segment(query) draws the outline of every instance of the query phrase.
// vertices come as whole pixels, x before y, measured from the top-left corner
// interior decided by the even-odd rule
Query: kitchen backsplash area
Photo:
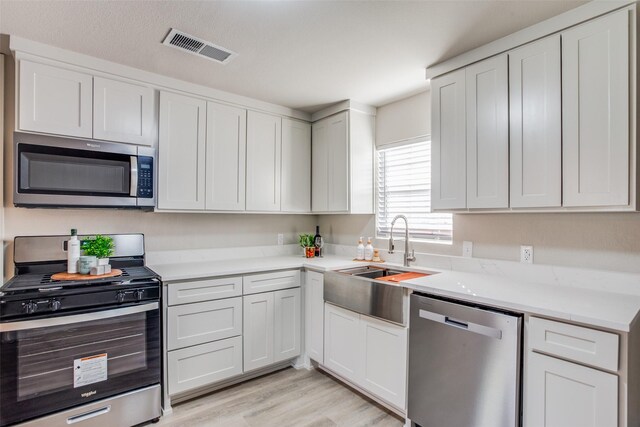
[[[442,243],[410,242],[416,252],[457,256],[462,255],[462,241],[473,241],[473,258],[519,261],[520,245],[532,245],[534,249],[534,264],[541,264],[617,271],[640,274],[640,216],[636,213],[545,213],[523,214],[457,214],[453,216],[453,240],[452,244]],[[354,252],[359,237],[375,237],[375,216],[371,215],[320,216],[319,224],[327,243],[353,246]],[[382,249],[381,254],[385,254],[388,240],[384,239],[374,239],[374,247]],[[400,238],[396,243],[396,248],[403,244]]]

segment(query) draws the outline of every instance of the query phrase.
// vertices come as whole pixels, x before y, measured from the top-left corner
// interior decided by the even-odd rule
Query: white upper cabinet
[[[432,209],[440,210],[465,209],[467,205],[466,196],[466,152],[465,109],[465,70],[461,69],[436,78],[431,80],[432,112]]]
[[[154,110],[154,90],[147,86],[97,77],[94,77],[93,100],[93,138],[97,139],[145,145],[154,145],[154,127],[155,123]]]
[[[563,158],[563,206],[620,206],[629,204],[629,153],[630,149],[629,126],[629,10],[624,10],[578,26],[562,33],[562,82]]]
[[[281,188],[281,211],[286,212],[310,212],[311,206],[311,125],[297,120],[282,119],[282,165]]]
[[[205,210],[205,143],[206,121],[206,104],[204,100],[168,92],[160,93],[159,142],[158,199],[158,208],[163,209],[194,210]]]
[[[562,141],[561,126],[561,81],[560,36],[556,35],[531,43],[509,53],[510,143],[510,206],[515,208],[560,207],[562,203],[561,196]]]
[[[312,211],[320,213],[373,213],[373,190],[374,116],[354,110],[348,110],[319,120],[312,124]]]
[[[251,211],[280,211],[281,207],[280,199],[281,187],[281,133],[282,118],[267,114],[249,111],[247,123],[247,152],[246,195],[246,210]]]
[[[92,75],[23,60],[19,64],[19,113],[18,128],[22,130],[88,138],[92,138]]]
[[[476,208],[507,208],[509,204],[509,147],[508,70],[507,55],[499,55],[466,67],[466,130],[467,166],[467,207],[471,209]]]
[[[247,111],[241,108],[209,102],[207,106],[206,168],[206,210],[244,211],[245,207],[246,135]]]

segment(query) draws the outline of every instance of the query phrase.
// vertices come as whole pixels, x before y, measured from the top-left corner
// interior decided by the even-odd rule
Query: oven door
[[[15,184],[14,203],[19,206],[104,206],[133,207],[137,206],[138,186],[138,164],[137,147],[119,144],[15,133]]]
[[[158,301],[146,304],[73,315],[53,317],[45,319],[0,323],[0,426],[13,424],[72,407],[151,385],[160,383],[161,371],[160,314]]]

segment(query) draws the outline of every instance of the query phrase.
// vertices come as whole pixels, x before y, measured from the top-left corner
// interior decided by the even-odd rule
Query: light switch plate
[[[470,241],[463,241],[463,248],[462,252],[463,252],[462,256],[465,257],[471,258],[473,255],[473,243]]]
[[[280,233],[278,233],[277,238],[278,245],[284,245],[284,234]]]

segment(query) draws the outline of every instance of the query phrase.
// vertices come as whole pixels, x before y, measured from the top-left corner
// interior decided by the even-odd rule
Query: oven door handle
[[[130,185],[130,197],[137,197],[138,183],[138,160],[137,156],[132,155],[130,158],[130,170],[131,174]]]
[[[158,302],[151,303],[135,306],[113,309],[107,309],[96,312],[74,315],[53,317],[49,318],[16,322],[0,323],[0,333],[22,330],[74,324],[84,322],[106,319],[155,310],[159,308]]]

